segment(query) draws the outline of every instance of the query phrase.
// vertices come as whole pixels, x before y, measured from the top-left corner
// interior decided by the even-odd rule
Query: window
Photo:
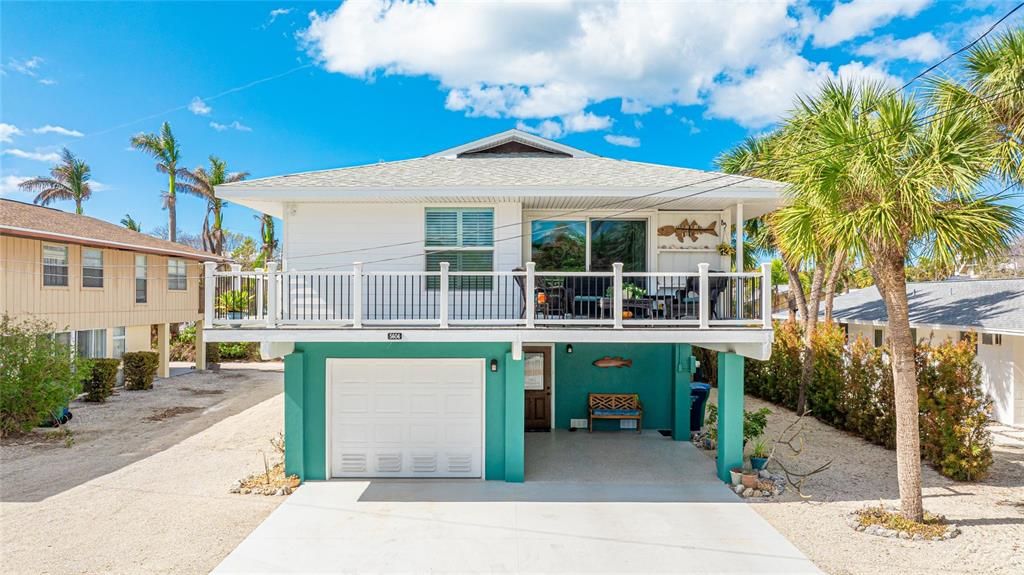
[[[135,255],[135,303],[147,303],[147,256],[143,255]]]
[[[97,329],[95,330],[82,330],[76,332],[76,348],[79,356],[85,358],[101,358],[106,357],[106,329]]]
[[[187,269],[185,260],[172,258],[168,258],[168,289],[173,290],[187,290],[187,282],[186,275]]]
[[[983,333],[981,336],[981,343],[984,345],[991,345],[998,346],[1002,345],[1002,334]]]
[[[536,269],[542,271],[586,271],[586,239],[587,227],[585,221],[554,221],[536,220],[531,223],[531,258],[536,265]]]
[[[883,344],[883,333],[884,333],[882,329],[874,329],[874,347],[881,347]]]
[[[59,344],[66,346],[70,348],[72,344],[72,336],[71,332],[58,332],[54,334],[54,340]]]
[[[43,244],[43,286],[68,286],[68,250],[67,246],[50,245]]]
[[[113,327],[112,342],[113,346],[112,357],[116,359],[121,359],[126,349],[126,327]]]
[[[623,272],[646,272],[647,253],[646,220],[590,220],[591,241],[590,270],[595,271],[611,271],[613,262],[623,262]]]
[[[103,251],[99,249],[84,248],[82,254],[82,287],[91,288],[102,288],[104,279],[103,260]]]
[[[449,271],[475,272],[493,272],[493,248],[494,214],[491,208],[427,208],[425,214],[425,248],[426,271],[439,271],[442,260],[450,263]],[[450,277],[449,286],[454,289],[492,289],[492,276]],[[437,289],[439,285],[437,277],[429,277],[426,284],[429,289]]]

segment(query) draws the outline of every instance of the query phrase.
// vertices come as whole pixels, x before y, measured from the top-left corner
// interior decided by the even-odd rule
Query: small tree
[[[26,432],[42,423],[66,406],[81,390],[83,381],[91,375],[90,361],[76,356],[70,346],[58,342],[53,336],[55,330],[51,324],[41,320],[32,319],[17,321],[4,314],[0,320],[0,436]]]

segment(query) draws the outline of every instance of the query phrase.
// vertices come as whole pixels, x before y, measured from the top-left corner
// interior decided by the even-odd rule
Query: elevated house
[[[200,287],[204,261],[221,261],[216,256],[184,245],[167,241],[87,216],[0,198],[0,300],[3,312],[16,319],[35,317],[51,323],[56,330],[56,336],[73,347],[84,357],[119,357],[126,351],[149,351],[152,325],[158,327],[159,377],[169,376],[169,329],[171,324],[201,321],[204,316],[202,291]],[[197,347],[197,362],[204,364],[204,348],[200,332]]]
[[[734,262],[742,261],[742,222],[778,207],[782,186],[775,182],[689,169],[606,158],[513,129],[421,158],[257,179],[216,187],[220,197],[283,219],[282,266],[254,272],[206,270],[206,309],[225,299],[243,303],[233,310],[221,305],[204,330],[209,341],[262,341],[268,355],[285,355],[286,470],[305,479],[344,477],[472,477],[523,482],[531,457],[526,430],[555,430],[546,437],[573,438],[563,430],[644,430],[638,437],[664,441],[689,439],[690,384],[694,374],[693,345],[719,350],[719,476],[742,460],[743,359],[765,359],[770,352],[772,338],[769,270],[733,272]],[[604,394],[636,394],[622,404]]]
[[[907,285],[910,321],[915,340],[938,343],[946,339],[959,340],[970,330],[977,334],[977,362],[982,369],[983,387],[993,402],[992,418],[1007,425],[1024,425],[1024,278],[1010,279],[954,279],[936,282],[914,282]],[[883,345],[888,335],[888,319],[885,306],[876,287],[867,287],[836,296],[833,315],[835,321],[845,326],[850,338],[862,337],[878,346]]]

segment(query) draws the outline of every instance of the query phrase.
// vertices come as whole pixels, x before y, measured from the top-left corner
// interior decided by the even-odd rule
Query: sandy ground
[[[942,514],[962,528],[962,534],[953,540],[938,542],[889,539],[853,531],[844,521],[850,511],[882,501],[898,505],[895,453],[813,420],[806,420],[806,447],[801,457],[783,459],[791,471],[812,469],[831,459],[835,459],[830,469],[808,480],[803,490],[814,497],[808,502],[802,501],[791,488],[778,501],[751,504],[759,513],[826,572],[836,574],[923,573],[976,573],[995,574],[1024,573],[1024,433],[1019,429],[993,426],[995,462],[989,477],[980,483],[960,483],[944,478],[927,465],[923,465],[924,502],[927,510]],[[767,434],[774,439],[796,416],[794,412],[748,396],[746,409],[757,409],[763,406],[772,409]]]
[[[208,573],[278,505],[283,498],[234,495],[227,493],[233,481],[263,468],[262,452],[274,457],[268,441],[283,428],[282,374],[263,364],[260,370],[226,370],[219,375],[195,373],[158,381],[152,392],[123,392],[105,405],[72,405],[75,446],[66,449],[61,441],[9,442],[1,447],[3,498],[0,504],[0,573]],[[179,415],[159,417],[167,408],[199,408]]]

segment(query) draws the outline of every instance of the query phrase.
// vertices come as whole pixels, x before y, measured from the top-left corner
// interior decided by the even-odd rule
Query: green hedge
[[[123,354],[125,388],[129,390],[147,390],[152,388],[154,378],[159,366],[159,357],[157,352],[142,351],[140,352],[131,352]]]
[[[944,475],[957,480],[976,480],[984,477],[992,462],[991,438],[985,427],[991,406],[981,389],[981,369],[975,361],[976,346],[973,336],[965,341],[922,342],[916,350],[922,456]],[[893,449],[896,435],[893,374],[887,351],[862,338],[846,343],[843,331],[835,324],[819,325],[813,344],[815,349],[814,377],[807,391],[808,407],[816,418],[833,426],[858,435],[871,442]],[[751,395],[794,409],[800,376],[801,335],[799,325],[788,322],[776,325],[772,356],[765,362],[745,361],[745,390]]]
[[[91,359],[92,366],[90,378],[85,381],[83,386],[83,390],[86,394],[85,401],[94,402],[105,402],[108,397],[113,393],[113,389],[116,383],[118,370],[121,362],[119,359],[105,358]]]

